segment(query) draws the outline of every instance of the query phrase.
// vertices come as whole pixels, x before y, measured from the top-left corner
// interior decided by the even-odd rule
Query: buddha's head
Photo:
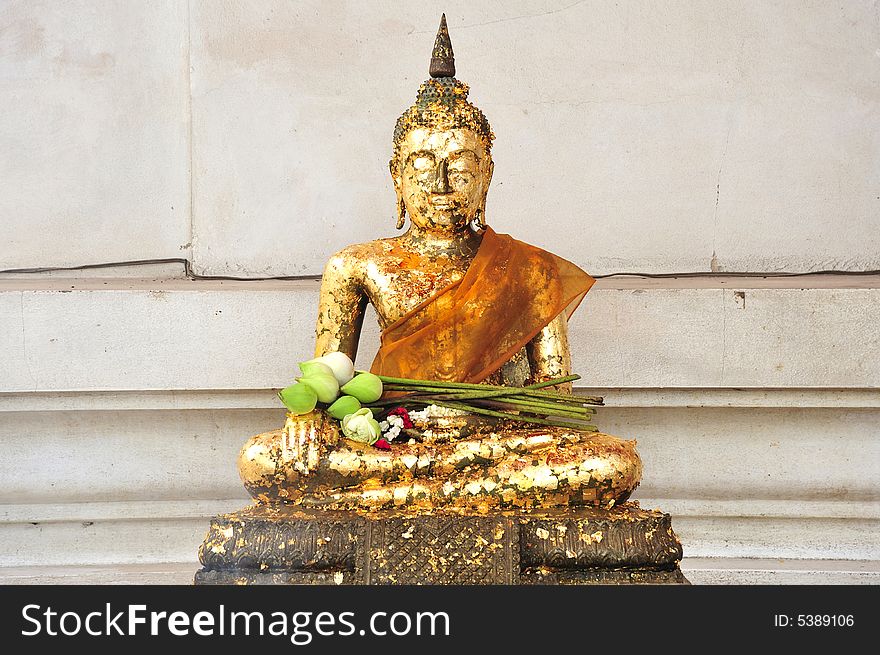
[[[468,86],[454,78],[454,59],[444,16],[441,23],[433,53],[430,72],[432,77],[421,86],[415,103],[398,119],[394,134],[394,150],[390,165],[398,206],[398,228],[403,227],[406,213],[416,226],[434,231],[458,231],[467,229],[471,225],[481,225],[485,215],[486,196],[492,176],[491,144],[494,137],[488,122],[480,110],[467,100]]]

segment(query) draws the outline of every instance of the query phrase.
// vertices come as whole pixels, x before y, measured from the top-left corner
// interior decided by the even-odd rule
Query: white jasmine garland
[[[385,439],[390,442],[398,437],[401,433],[404,427],[404,421],[403,417],[396,415],[390,415],[379,424]]]
[[[434,405],[430,405],[422,410],[409,412],[409,416],[413,420],[423,421],[430,418],[454,417],[468,415],[466,411]]]

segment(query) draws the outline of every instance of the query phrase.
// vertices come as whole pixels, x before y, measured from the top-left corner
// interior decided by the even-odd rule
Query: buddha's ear
[[[400,168],[394,158],[389,161],[389,170],[391,175],[395,193],[397,196],[398,202],[402,202],[402,181]]]
[[[405,203],[403,197],[399,167],[397,167],[395,159],[389,160],[389,168],[391,175],[396,196],[397,204],[397,221],[396,225],[397,229],[401,229],[405,226],[406,210]]]
[[[394,164],[396,164],[395,159],[392,158],[389,162],[389,169],[393,182],[395,188],[397,191],[400,187],[400,173],[398,167]]]
[[[483,190],[484,198],[487,193],[492,180],[493,175],[494,171],[494,162],[490,155],[488,158],[488,162],[485,166],[485,187]]]
[[[483,232],[487,226],[486,221],[486,202],[488,191],[492,178],[494,170],[494,163],[490,156],[489,158],[486,173],[486,181],[481,200],[480,205],[475,216],[474,227],[478,232]]]

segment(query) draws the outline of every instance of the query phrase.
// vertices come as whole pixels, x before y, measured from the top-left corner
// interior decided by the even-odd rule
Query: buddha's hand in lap
[[[309,478],[318,472],[322,456],[340,440],[338,423],[323,412],[316,411],[300,416],[289,415],[284,428],[256,435],[247,441],[239,453],[238,467],[241,478],[249,493],[256,499],[265,502],[278,501],[295,502],[309,485]]]

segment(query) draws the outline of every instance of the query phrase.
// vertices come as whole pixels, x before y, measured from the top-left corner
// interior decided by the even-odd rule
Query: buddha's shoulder
[[[389,256],[394,249],[397,238],[391,237],[350,245],[335,253],[328,259],[327,268],[341,268],[352,269],[373,262],[378,262]]]

